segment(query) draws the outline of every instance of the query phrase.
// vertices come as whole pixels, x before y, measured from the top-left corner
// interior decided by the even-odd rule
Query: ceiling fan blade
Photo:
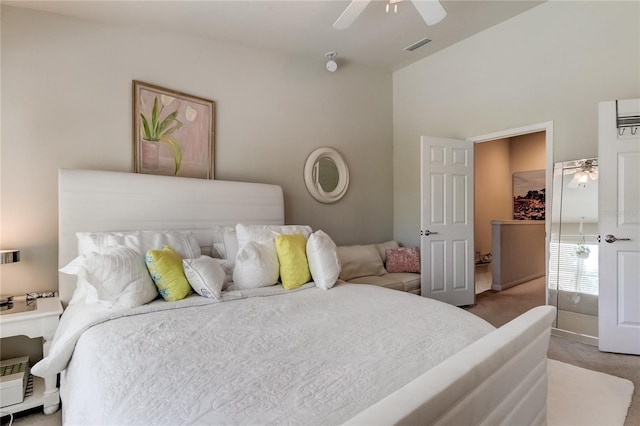
[[[352,24],[362,12],[366,6],[370,3],[371,0],[352,0],[351,2],[343,12],[338,18],[333,25],[334,29],[339,29],[337,30],[345,29],[352,25]]]
[[[412,2],[427,25],[434,25],[440,22],[448,14],[438,0],[412,0]]]

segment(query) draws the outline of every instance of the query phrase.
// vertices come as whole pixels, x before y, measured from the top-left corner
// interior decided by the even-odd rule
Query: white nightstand
[[[6,312],[0,315],[0,338],[23,335],[33,338],[42,337],[43,341],[43,356],[47,356],[50,344],[59,322],[59,318],[63,311],[61,303],[58,297],[37,299],[36,309],[30,311],[11,313]],[[1,408],[2,413],[15,413],[43,405],[45,414],[53,414],[59,407],[60,400],[57,385],[57,374],[43,379],[34,375],[34,385],[33,394],[20,403]],[[15,303],[25,303],[25,296],[14,298]]]

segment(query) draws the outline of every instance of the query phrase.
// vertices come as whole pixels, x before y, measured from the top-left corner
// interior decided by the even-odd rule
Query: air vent
[[[403,50],[408,51],[413,51],[432,41],[431,39],[425,38],[424,38],[410,45],[403,49]]]

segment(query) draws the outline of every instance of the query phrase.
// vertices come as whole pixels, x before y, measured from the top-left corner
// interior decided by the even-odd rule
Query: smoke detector
[[[328,60],[326,64],[326,69],[331,72],[335,72],[336,71],[338,67],[336,61],[333,59],[337,56],[337,52],[331,51],[325,54]]]

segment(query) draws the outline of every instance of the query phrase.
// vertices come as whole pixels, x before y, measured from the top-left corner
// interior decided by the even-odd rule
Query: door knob
[[[437,232],[432,232],[428,230],[423,230],[425,231],[421,231],[420,234],[426,236],[437,234],[439,233]]]
[[[617,241],[630,241],[630,238],[617,238],[613,235],[609,234],[605,236],[605,241],[608,243],[613,243]]]

